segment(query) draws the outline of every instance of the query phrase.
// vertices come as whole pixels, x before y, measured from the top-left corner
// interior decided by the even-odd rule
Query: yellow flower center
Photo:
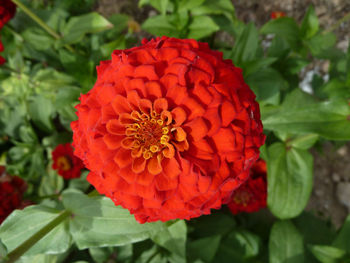
[[[146,159],[149,159],[155,154],[162,151],[168,144],[171,137],[171,126],[166,124],[159,114],[154,111],[152,111],[150,115],[143,113],[142,114],[134,110],[131,114],[135,122],[126,126],[126,140],[124,140],[124,145],[128,144],[132,151],[134,156],[141,155]]]
[[[66,156],[60,156],[59,158],[58,156],[57,162],[57,166],[58,166],[60,170],[66,171],[70,170],[72,166],[71,163],[70,159]]]
[[[236,204],[240,204],[244,206],[248,206],[247,205],[249,202],[251,198],[251,194],[248,192],[244,190],[238,190],[236,194],[235,194],[233,199]]]

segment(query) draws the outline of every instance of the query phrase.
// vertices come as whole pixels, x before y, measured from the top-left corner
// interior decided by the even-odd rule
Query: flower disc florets
[[[101,193],[111,198],[116,205],[121,205],[131,211],[139,222],[164,221],[177,218],[188,219],[210,213],[210,209],[217,208],[230,201],[233,191],[249,177],[249,169],[259,156],[259,147],[264,143],[264,138],[258,105],[255,100],[255,96],[244,82],[240,69],[233,66],[231,61],[222,59],[222,53],[210,50],[206,43],[201,43],[194,40],[185,40],[164,37],[142,42],[142,46],[124,50],[114,50],[111,61],[103,61],[97,69],[98,78],[94,88],[80,98],[81,102],[77,107],[78,120],[72,123],[75,154],[83,160],[90,173],[87,180]]]

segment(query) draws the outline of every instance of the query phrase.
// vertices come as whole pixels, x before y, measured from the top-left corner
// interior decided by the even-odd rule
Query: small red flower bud
[[[249,213],[258,211],[262,208],[266,207],[267,190],[266,173],[266,162],[260,159],[253,165],[250,171],[250,178],[242,185],[238,189],[233,192],[232,201],[227,205],[233,214],[237,214],[243,212]]]
[[[85,167],[82,161],[73,154],[73,149],[71,143],[66,143],[68,144],[64,144],[58,145],[52,153],[53,164],[52,167],[55,170],[57,170],[58,174],[64,178],[65,179],[79,178],[81,174],[81,170]]]
[[[272,12],[271,15],[271,19],[275,19],[283,17],[287,16],[286,15],[286,13],[281,11],[274,11],[276,12]]]

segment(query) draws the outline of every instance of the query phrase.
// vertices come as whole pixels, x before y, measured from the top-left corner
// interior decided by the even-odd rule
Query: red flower
[[[4,166],[0,166],[0,225],[4,221],[7,216],[15,209],[20,209],[24,208],[23,205],[22,197],[27,188],[26,182],[19,177],[6,174]]]
[[[8,21],[14,17],[16,10],[16,5],[10,0],[0,0],[0,28],[2,28]]]
[[[266,207],[267,190],[266,173],[266,164],[264,160],[259,160],[251,167],[251,175],[248,179],[246,183],[241,186],[233,193],[232,202],[227,205],[233,214],[237,214],[243,212],[251,213],[259,210]]]
[[[53,164],[52,167],[53,169],[57,170],[58,174],[62,176],[64,179],[68,179],[79,178],[81,174],[81,170],[85,167],[82,161],[78,158],[74,156],[73,151],[72,145],[69,143],[66,144],[64,144],[58,145],[52,153]]]
[[[176,218],[187,219],[210,213],[210,209],[217,209],[229,201],[233,190],[248,178],[250,166],[259,158],[259,148],[263,143],[265,138],[262,132],[259,108],[253,93],[244,82],[241,69],[235,67],[230,60],[223,60],[221,52],[210,50],[208,44],[189,39],[179,39],[164,37],[142,42],[142,46],[124,50],[114,50],[111,61],[103,61],[97,69],[98,77],[94,88],[80,98],[81,102],[77,107],[78,120],[71,124],[76,155],[84,160],[86,167],[91,170],[87,180],[101,193],[111,198],[116,205],[121,205],[129,210],[140,223],[160,220],[165,221]]]
[[[16,10],[16,6],[12,1],[8,0],[0,0],[0,29],[12,18],[14,17]],[[2,57],[0,55],[0,65],[4,64],[7,61]],[[3,45],[0,38],[0,51],[1,53],[4,49]]]
[[[286,13],[284,12],[278,11],[274,11],[276,12],[272,12],[270,16],[272,18],[270,19],[275,19],[283,17],[287,16],[286,15]]]

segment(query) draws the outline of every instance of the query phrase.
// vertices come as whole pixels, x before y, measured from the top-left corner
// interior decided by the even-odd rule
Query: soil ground
[[[314,188],[307,209],[322,217],[330,220],[338,227],[342,224],[345,218],[350,212],[350,142],[339,148],[330,143],[326,143],[321,151],[313,150],[314,160]],[[271,12],[276,11],[283,11],[288,16],[301,21],[307,9],[310,4],[314,5],[317,14],[322,28],[329,28],[345,15],[350,12],[350,0],[241,0],[234,0],[233,3],[235,7],[238,18],[246,22],[254,21],[256,25],[261,26],[269,20]],[[152,8],[146,7],[138,9],[138,0],[99,0],[96,6],[96,10],[106,16],[116,13],[124,13],[130,15],[136,21],[140,23],[155,12]],[[338,38],[338,42],[337,46],[346,51],[350,37],[350,21],[341,24],[335,31]],[[322,68],[322,62],[316,62],[315,66]]]

